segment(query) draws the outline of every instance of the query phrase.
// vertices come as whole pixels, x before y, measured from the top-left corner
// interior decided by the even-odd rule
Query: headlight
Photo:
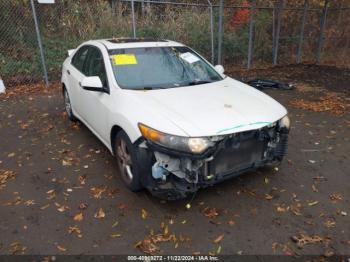
[[[283,117],[279,122],[280,129],[281,128],[285,128],[289,130],[290,128],[290,123],[291,125],[289,117],[287,115]]]
[[[170,149],[174,149],[174,150],[192,153],[198,154],[202,153],[210,147],[214,145],[209,139],[205,138],[194,138],[177,136],[164,133],[151,128],[142,124],[138,124],[140,130],[144,138],[155,143]]]

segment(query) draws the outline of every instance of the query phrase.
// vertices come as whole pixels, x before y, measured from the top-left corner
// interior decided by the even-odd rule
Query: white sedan
[[[226,76],[222,66],[213,66],[194,50],[182,44],[168,40],[134,39],[121,38],[89,41],[82,44],[76,49],[69,51],[69,56],[63,64],[62,81],[65,108],[70,120],[80,120],[100,139],[117,159],[121,177],[129,189],[136,191],[145,188],[158,197],[169,199],[183,198],[202,188],[212,185],[264,165],[281,161],[286,152],[290,122],[285,108],[269,96],[243,83]]]

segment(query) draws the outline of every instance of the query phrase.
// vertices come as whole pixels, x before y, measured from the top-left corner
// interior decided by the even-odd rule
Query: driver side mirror
[[[225,71],[224,67],[221,65],[217,65],[214,67],[217,72],[221,75],[223,75]]]
[[[81,84],[82,88],[89,91],[104,92],[105,92],[103,85],[99,77],[97,76],[92,76],[90,77],[86,77],[82,80]]]

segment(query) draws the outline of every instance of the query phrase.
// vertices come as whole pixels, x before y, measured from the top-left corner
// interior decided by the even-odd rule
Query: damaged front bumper
[[[154,195],[161,198],[174,200],[187,197],[190,194],[195,192],[200,188],[204,188],[226,180],[239,175],[247,171],[261,167],[271,163],[277,163],[281,161],[286,153],[288,141],[288,131],[275,125],[260,129],[216,137],[215,146],[208,151],[200,155],[179,152],[168,149],[147,141],[144,142],[143,151],[147,155],[151,169],[152,177],[145,179],[144,186]]]

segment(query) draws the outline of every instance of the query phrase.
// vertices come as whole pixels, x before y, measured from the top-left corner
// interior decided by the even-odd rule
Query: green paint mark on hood
[[[271,122],[256,122],[254,123],[239,125],[232,127],[224,129],[218,131],[217,134],[219,134],[232,130],[232,131],[238,128],[244,127],[246,126],[261,125],[269,125],[273,123]]]

